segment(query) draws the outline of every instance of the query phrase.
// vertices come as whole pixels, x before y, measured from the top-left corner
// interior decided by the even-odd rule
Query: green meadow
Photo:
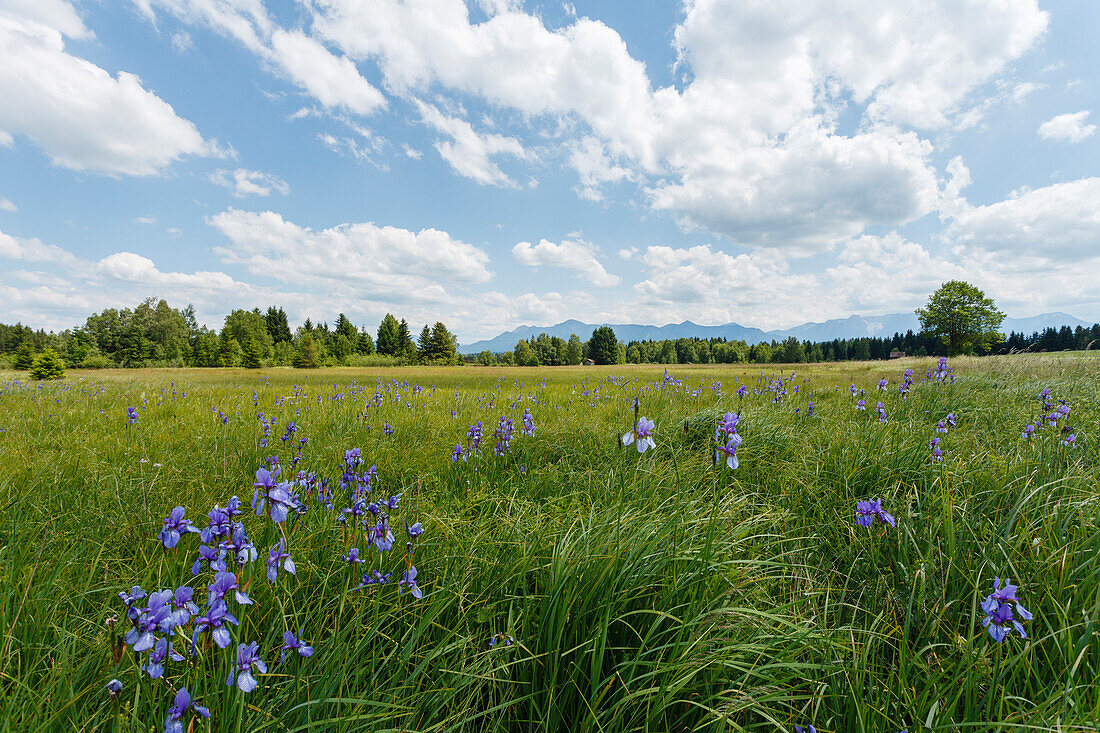
[[[926,380],[933,359],[810,365],[660,367],[454,368],[70,371],[61,381],[29,382],[15,371],[0,375],[0,731],[161,731],[175,691],[184,686],[212,717],[182,716],[184,731],[785,731],[812,724],[819,733],[950,731],[1096,731],[1100,719],[1100,357],[1087,353],[951,359],[953,379]],[[211,571],[192,574],[201,536],[189,532],[170,550],[158,538],[163,519],[179,504],[197,528],[234,494],[243,501],[242,521],[259,557],[235,570],[253,604],[227,603],[239,621],[225,650],[201,633],[192,655],[193,618],[171,637],[183,661],[168,660],[159,680],[142,670],[148,659],[123,643],[130,624],[119,591],[192,587],[203,610]],[[354,519],[337,522],[351,495],[340,486],[346,450],[356,448],[377,471],[366,494],[376,501],[402,495],[391,515],[394,548],[381,553]],[[280,524],[251,512],[254,475],[278,455],[282,481],[304,471],[329,480],[333,510],[301,488],[306,511]],[[1033,618],[998,644],[981,624],[995,577],[1010,579]],[[256,642],[269,670],[251,693],[225,684],[240,643]],[[714,460],[715,430],[726,412],[740,413],[737,470]],[[639,414],[655,421],[655,449],[640,453],[620,440],[635,422],[635,397]],[[1039,396],[1045,388],[1071,412],[1025,440],[1023,427],[1049,413]],[[281,537],[297,568],[269,583],[264,562]],[[856,502],[878,498],[897,524],[857,525]],[[316,648],[312,657],[278,655],[287,629]],[[500,417],[513,419],[515,436],[501,456],[493,451]],[[483,421],[482,450],[471,453],[467,429]],[[422,599],[397,582],[412,564]],[[387,583],[356,586],[373,570],[393,574]],[[341,558],[354,546],[367,562],[353,568]],[[405,522],[425,529],[407,551]],[[898,388],[907,367],[915,380],[904,400]],[[929,442],[938,436],[944,460],[933,461]],[[524,410],[534,418],[534,435],[521,431]],[[950,413],[957,423],[943,434],[935,426]],[[456,443],[470,455],[452,461]]]

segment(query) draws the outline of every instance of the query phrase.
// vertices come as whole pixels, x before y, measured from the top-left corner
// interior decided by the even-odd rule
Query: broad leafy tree
[[[997,309],[992,299],[986,297],[983,291],[964,281],[953,280],[945,283],[930,297],[925,307],[916,310],[923,332],[940,340],[946,346],[949,355],[988,351],[993,345],[1004,341],[1004,336],[998,330],[1005,317],[1004,313]]]

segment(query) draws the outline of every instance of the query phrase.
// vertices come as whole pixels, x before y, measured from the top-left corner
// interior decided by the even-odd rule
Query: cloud
[[[1048,141],[1075,143],[1081,142],[1095,133],[1097,126],[1093,124],[1087,124],[1090,111],[1082,111],[1075,113],[1069,113],[1056,116],[1042,123],[1038,129],[1039,136]]]
[[[132,221],[133,223],[145,225],[151,225],[157,223],[157,217],[150,215],[145,215],[134,218]]]
[[[238,168],[232,171],[218,169],[209,175],[210,181],[231,191],[235,197],[240,198],[248,196],[255,196],[266,197],[274,191],[286,196],[289,192],[289,185],[279,177],[259,171]]]
[[[609,274],[594,254],[594,245],[580,240],[564,240],[558,245],[543,238],[536,246],[526,241],[517,243],[512,249],[513,256],[517,262],[529,267],[550,266],[563,268],[574,272],[595,286],[607,288],[618,286],[621,281],[620,277]]]
[[[215,247],[215,252],[227,263],[242,265],[254,274],[274,278],[286,283],[333,288],[349,297],[368,294],[373,298],[390,298],[396,302],[445,301],[448,292],[439,281],[468,285],[485,283],[491,278],[488,255],[482,250],[436,229],[424,229],[417,232],[390,226],[378,226],[369,222],[342,225],[318,231],[286,221],[277,213],[270,211],[254,213],[231,208],[206,220],[231,241],[230,246]]]
[[[288,32],[280,29],[271,35],[271,57],[291,79],[329,109],[342,109],[361,115],[368,115],[386,106],[386,101],[382,93],[361,76],[355,66],[347,57],[334,55],[318,42],[299,31]]]
[[[402,149],[406,156],[412,159],[419,160],[422,156],[422,151],[419,150],[412,147],[406,143],[402,143]]]
[[[90,35],[71,6],[56,0],[40,5],[23,1],[0,10],[0,100],[0,140],[21,134],[43,150],[56,166],[110,175],[154,176],[182,156],[217,156],[225,153],[215,142],[203,138],[193,123],[177,115],[172,106],[147,89],[136,75],[122,71],[115,77],[101,67],[66,52],[63,37],[85,38]],[[23,16],[27,8],[37,8],[36,12]]]
[[[1001,253],[1005,257],[1037,256],[1056,259],[1068,263],[1079,262],[1085,258],[1100,255],[1100,178],[1090,177],[1034,189],[1022,189],[1012,193],[1009,198],[992,204],[974,207],[967,205],[954,215],[944,233],[946,240],[991,253]]]
[[[255,0],[236,2],[210,2],[206,0],[140,0],[139,4],[147,18],[155,23],[155,10],[160,9],[187,23],[204,26],[235,40],[259,57],[276,73],[286,78],[330,110],[341,110],[359,115],[369,115],[387,106],[385,96],[361,75],[352,60],[342,55],[334,54],[316,39],[299,30],[282,29],[270,16],[262,3]]]
[[[18,211],[18,207],[10,200],[4,197],[0,197],[0,210],[14,213]]]
[[[194,48],[193,40],[190,34],[183,30],[175,32],[171,36],[171,43],[173,50],[180,54],[186,53]]]
[[[491,158],[496,155],[510,155],[525,161],[530,156],[517,139],[492,133],[478,134],[466,120],[445,115],[434,106],[421,102],[417,102],[423,122],[451,139],[446,141],[437,141],[434,146],[441,156],[455,172],[482,185],[516,187],[515,181],[505,174]]]

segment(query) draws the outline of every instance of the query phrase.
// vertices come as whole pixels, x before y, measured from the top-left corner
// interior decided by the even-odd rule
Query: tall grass
[[[62,384],[21,383],[10,372],[0,377],[0,731],[161,730],[172,689],[184,686],[213,713],[194,730],[325,731],[791,731],[796,723],[827,731],[1084,731],[1100,724],[1100,468],[1100,359],[1074,354],[957,360],[955,384],[922,383],[926,361],[760,368],[680,367],[662,389],[662,368],[436,369],[72,372]],[[368,547],[315,503],[287,537],[299,572],[268,584],[262,562],[279,533],[272,523],[245,515],[261,560],[244,571],[255,606],[242,610],[233,643],[259,641],[271,671],[251,695],[224,685],[232,654],[201,643],[194,659],[168,665],[167,681],[139,672],[140,655],[111,653],[126,625],[117,591],[206,584],[191,574],[199,537],[188,534],[173,551],[157,542],[160,520],[178,503],[200,527],[208,509],[236,494],[249,503],[253,473],[277,453],[287,474],[297,439],[305,436],[301,466],[338,482],[345,448],[357,447],[378,467],[382,493],[404,493],[398,521],[422,521],[427,531],[414,552],[424,598],[416,601],[390,585],[354,591],[359,576],[338,559],[352,545]],[[980,603],[997,575],[1019,584],[1021,601],[1035,614],[1026,638],[993,643],[982,627]],[[1036,395],[1045,387],[1071,404],[1078,447],[1063,448],[1050,431],[1027,443],[1019,432],[1041,413]],[[713,427],[726,410],[741,411],[740,469],[712,462]],[[639,393],[641,413],[657,421],[657,450],[641,455],[620,445]],[[504,457],[492,456],[492,432],[502,414],[518,420],[526,408],[536,417],[536,435],[518,437]],[[874,496],[897,517],[897,527],[865,529],[854,524],[855,503]],[[486,426],[483,456],[452,464],[450,451],[477,419]],[[283,630],[300,628],[317,653],[276,665]],[[935,423],[951,411],[959,425],[944,437],[942,465],[928,458]],[[906,366],[919,378],[907,400],[898,399],[897,385]],[[797,371],[778,405],[764,384]],[[403,531],[397,543],[380,568],[402,572]],[[867,390],[868,411],[855,411],[848,384]],[[278,421],[263,447],[259,412]],[[279,437],[292,419],[300,430],[286,446]],[[114,677],[125,685],[117,701],[104,688]],[[882,399],[889,422],[878,423],[873,406]],[[129,406],[139,407],[139,423],[125,424]],[[873,387],[883,375],[892,381],[886,394]]]

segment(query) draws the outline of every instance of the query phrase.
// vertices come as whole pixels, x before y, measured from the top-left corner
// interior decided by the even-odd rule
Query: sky
[[[340,312],[373,330],[387,311],[418,325],[442,320],[466,343],[522,325],[549,325],[569,318],[608,323],[728,323],[772,329],[832,318],[911,311],[946,279],[976,283],[1014,318],[1057,310],[1100,321],[1100,4],[1092,0],[739,0],[522,2],[511,0],[0,0],[0,321],[64,330],[107,307],[130,307],[153,295],[179,307],[193,303],[200,321],[217,328],[231,309],[282,306],[292,321],[334,321]]]

